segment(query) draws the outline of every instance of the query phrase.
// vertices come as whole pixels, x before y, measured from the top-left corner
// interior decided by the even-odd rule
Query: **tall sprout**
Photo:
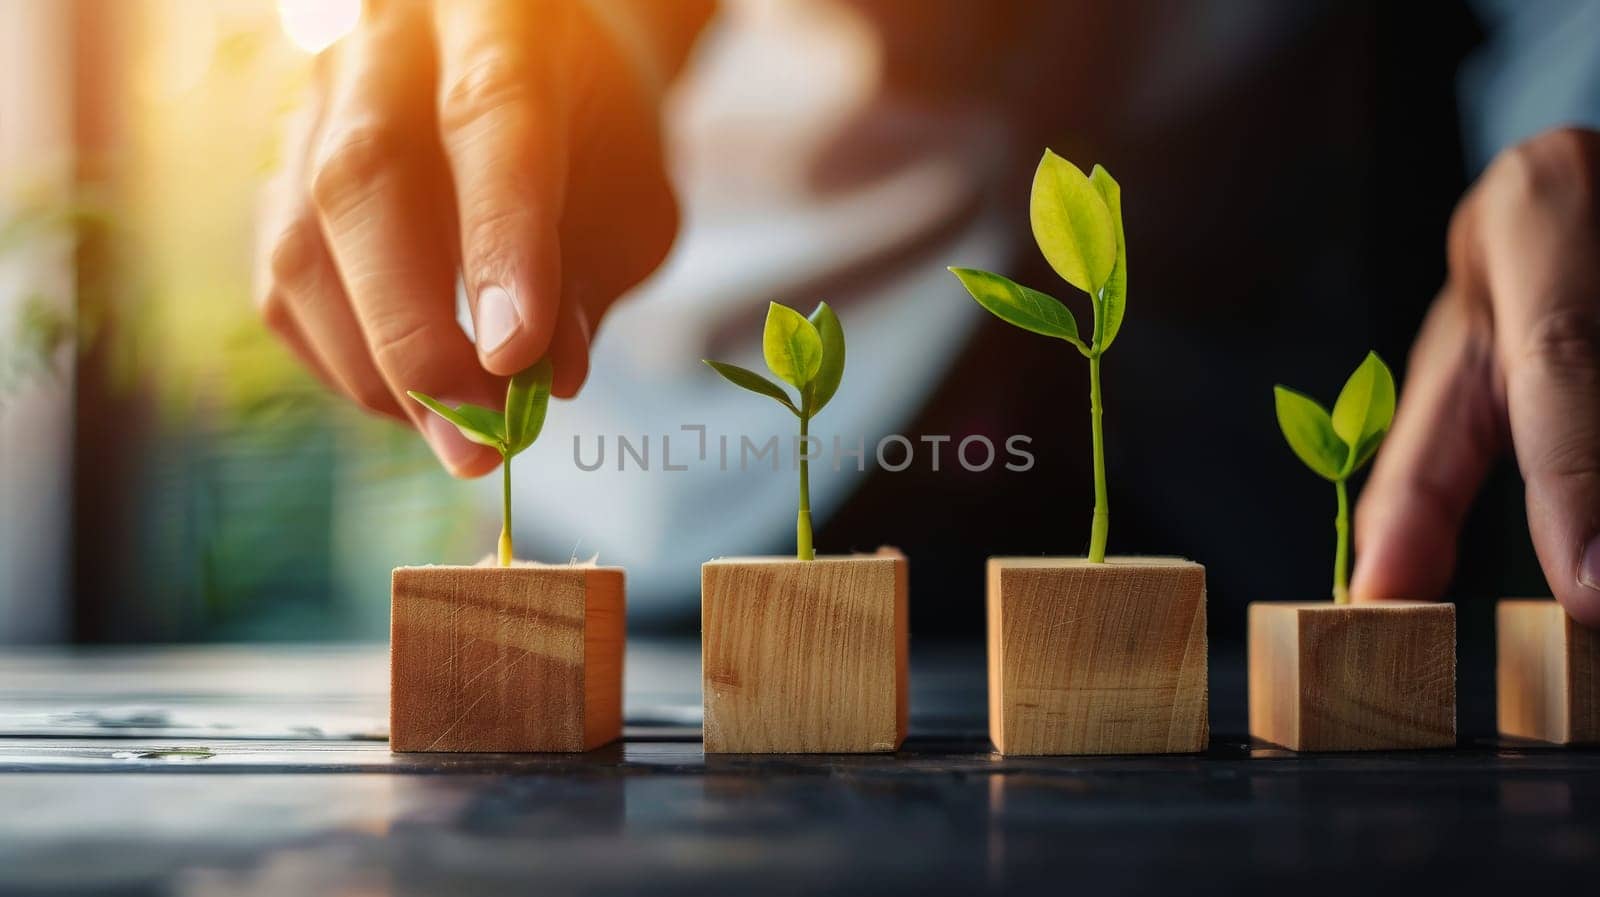
[[[1089,295],[1093,317],[1092,331],[1084,338],[1071,311],[1057,299],[994,273],[955,266],[951,270],[981,306],[1016,327],[1067,342],[1088,359],[1090,372],[1090,406],[1095,504],[1092,517],[1089,560],[1097,564],[1105,561],[1109,524],[1101,387],[1101,359],[1122,328],[1127,290],[1127,264],[1119,184],[1098,164],[1088,176],[1067,160],[1047,149],[1037,168],[1030,197],[1030,220],[1036,243],[1053,270],[1070,285]]]

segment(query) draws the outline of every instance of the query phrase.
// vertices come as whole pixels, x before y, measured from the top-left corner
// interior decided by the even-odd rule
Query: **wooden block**
[[[1254,737],[1298,751],[1346,751],[1449,747],[1456,743],[1455,607],[1451,604],[1390,602],[1337,605],[1331,602],[1259,602],[1249,605],[1249,726]]]
[[[1554,600],[1505,600],[1498,603],[1496,617],[1498,652],[1497,672],[1498,728],[1505,735],[1562,744],[1600,744],[1600,634],[1576,624]]]
[[[595,748],[621,737],[624,633],[624,574],[620,568],[522,565],[507,568],[444,566],[397,567],[392,580],[390,735],[392,751],[576,752]]]
[[[705,752],[711,753],[855,753],[896,751],[906,736],[908,704],[908,562],[898,552],[800,561],[790,558],[734,558],[711,560],[702,566],[702,632]]]
[[[990,737],[999,752],[1012,755],[1177,753],[1205,751],[1209,737],[1205,571],[1202,565],[1178,558],[1112,558],[1100,565],[1077,558],[995,558],[989,558],[987,591]]]

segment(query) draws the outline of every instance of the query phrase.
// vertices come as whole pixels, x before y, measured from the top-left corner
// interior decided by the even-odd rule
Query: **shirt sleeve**
[[[1484,47],[1464,64],[1459,83],[1465,149],[1470,173],[1480,172],[1497,153],[1541,132],[1559,126],[1600,127],[1600,13],[1600,3],[1595,0],[1473,0],[1489,35]]]

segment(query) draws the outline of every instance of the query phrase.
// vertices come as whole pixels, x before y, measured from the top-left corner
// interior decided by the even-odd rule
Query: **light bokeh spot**
[[[358,22],[362,8],[362,0],[277,0],[279,18],[284,32],[293,44],[310,53],[319,52],[353,30]]]

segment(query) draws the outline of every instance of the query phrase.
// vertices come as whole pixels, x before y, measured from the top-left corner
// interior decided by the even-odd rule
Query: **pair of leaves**
[[[1396,406],[1396,393],[1392,373],[1377,354],[1370,351],[1342,388],[1331,414],[1313,399],[1281,385],[1274,388],[1276,411],[1280,427],[1293,452],[1312,470],[1330,481],[1341,482],[1370,461],[1390,427]]]
[[[736,365],[708,360],[703,361],[728,381],[746,390],[773,398],[797,416],[808,419],[822,409],[836,393],[842,379],[846,356],[844,333],[837,316],[825,302],[819,304],[808,319],[789,307],[770,302],[763,334],[763,357],[773,374],[799,391],[798,403],[778,384],[755,372]]]
[[[1030,201],[1030,221],[1037,245],[1053,269],[1066,281],[1091,296],[1095,329],[1086,342],[1072,314],[1059,300],[997,274],[965,268],[950,268],[978,303],[997,316],[1022,329],[1066,340],[1086,355],[1102,354],[1114,341],[1124,317],[1127,286],[1126,247],[1122,217],[1120,186],[1105,169],[1097,164],[1089,175],[1048,149],[1036,170]]]
[[[408,395],[454,425],[467,440],[497,449],[507,460],[531,446],[540,434],[546,417],[552,380],[552,370],[548,359],[542,361],[512,377],[508,385],[504,412],[464,402],[454,408],[418,391],[408,391]]]

